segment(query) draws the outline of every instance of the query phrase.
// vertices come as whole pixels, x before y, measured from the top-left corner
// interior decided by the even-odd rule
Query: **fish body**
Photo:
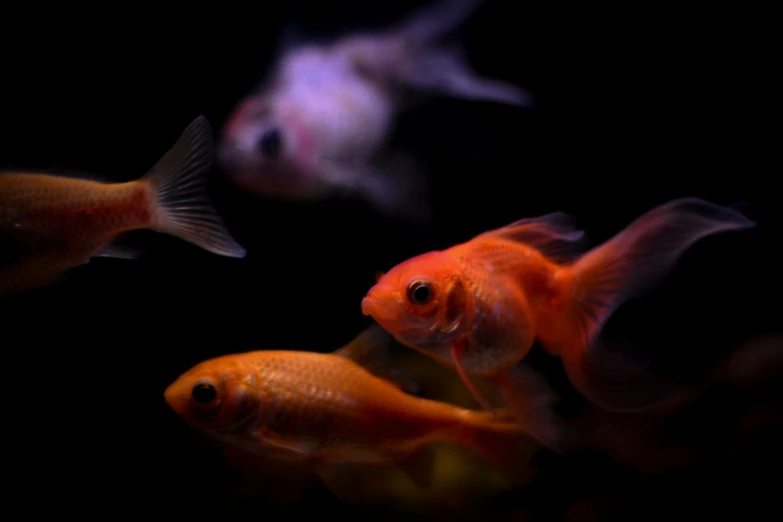
[[[488,409],[492,408],[470,381],[470,374],[492,379],[513,412],[540,442],[556,450],[577,442],[568,425],[552,413],[554,393],[523,364],[526,356],[537,341],[552,355],[560,357],[572,385],[591,402],[609,411],[635,411],[654,406],[663,397],[637,391],[646,387],[637,385],[649,376],[621,353],[602,349],[594,342],[603,324],[621,304],[640,295],[664,278],[684,252],[699,239],[719,232],[752,228],[755,223],[737,211],[694,198],[682,198],[657,207],[641,217],[609,241],[584,253],[584,233],[575,228],[573,218],[561,212],[521,220],[445,250],[423,254],[400,264],[379,278],[362,301],[363,314],[371,316],[405,345],[415,348],[456,369],[479,403]]]
[[[423,200],[425,181],[408,160],[401,155],[394,157],[382,151],[409,89],[421,89],[469,99],[486,100],[519,106],[530,105],[530,97],[525,91],[505,83],[477,77],[454,49],[434,46],[439,37],[467,19],[485,0],[439,1],[415,14],[396,28],[378,34],[352,34],[327,45],[304,44],[292,45],[284,49],[269,79],[261,89],[242,100],[226,121],[218,153],[218,160],[234,182],[248,190],[262,195],[286,199],[310,200],[321,199],[340,191],[359,194],[382,211],[414,217],[423,215],[428,207]]]
[[[177,379],[165,392],[166,401],[172,409],[191,425],[229,443],[275,459],[311,463],[326,479],[324,470],[343,464],[371,464],[399,461],[432,443],[444,442],[472,448],[503,470],[526,443],[526,434],[513,420],[501,420],[486,412],[467,410],[448,404],[420,398],[405,392],[400,383],[372,372],[358,361],[387,333],[376,326],[367,330],[350,344],[334,353],[327,354],[295,351],[259,351],[219,357],[197,365]]]
[[[209,201],[206,191],[206,177],[212,162],[211,130],[205,118],[199,117],[187,128],[174,146],[147,175],[136,181],[120,183],[105,183],[92,180],[43,174],[0,173],[0,295],[15,293],[48,284],[70,269],[85,263],[92,257],[100,255],[123,257],[129,255],[111,244],[122,233],[139,229],[152,229],[176,235],[216,254],[242,258],[246,252],[232,238]]]

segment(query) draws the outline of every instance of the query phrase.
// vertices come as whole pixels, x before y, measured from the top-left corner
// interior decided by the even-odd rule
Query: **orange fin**
[[[325,463],[318,463],[314,465],[314,471],[321,479],[326,487],[337,497],[343,502],[349,504],[356,504],[360,503],[366,499],[366,493],[362,487],[361,480],[361,475],[357,465],[349,464],[340,465]]]
[[[561,212],[556,212],[537,217],[522,219],[500,228],[483,233],[479,236],[501,238],[528,245],[535,248],[545,256],[556,262],[563,262],[571,260],[577,255],[584,252],[586,243],[586,237],[583,231],[576,229],[574,216]]]
[[[457,372],[460,377],[479,405],[486,410],[494,413],[494,409],[481,391],[474,384],[465,371],[461,363],[461,356],[464,350],[464,346],[460,343],[455,343],[452,347],[451,355]]]
[[[607,319],[622,303],[640,296],[664,278],[687,249],[702,238],[721,232],[753,228],[755,223],[732,208],[723,207],[695,198],[683,198],[662,205],[646,213],[606,243],[588,252],[567,269],[568,273],[564,278],[573,287],[565,289],[570,298],[556,327],[558,349],[571,382],[589,401],[610,411],[623,411],[631,404],[635,410],[653,405],[629,396],[632,391],[626,383],[645,378],[645,373],[632,365],[622,363],[622,356],[590,346]],[[661,397],[651,397],[652,402],[657,402]]]
[[[466,437],[461,441],[462,445],[469,446],[500,471],[513,483],[520,485],[526,482],[534,472],[534,467],[531,462],[533,455],[539,451],[541,447],[514,418],[501,422],[486,412],[469,412],[472,422]]]
[[[350,360],[361,366],[374,375],[389,382],[408,394],[415,395],[419,394],[419,387],[403,370],[392,367],[390,353],[392,346],[397,343],[393,336],[379,325],[375,324],[367,328],[348,344],[337,350],[333,354]]]
[[[418,488],[425,489],[430,489],[432,483],[432,479],[434,464],[434,453],[430,447],[425,446],[418,449],[412,453],[396,461],[398,468],[406,474]]]
[[[560,453],[575,449],[579,446],[580,442],[576,430],[555,412],[555,407],[560,397],[543,377],[523,362],[501,373],[496,380],[499,390],[521,427],[532,437],[551,450]]]

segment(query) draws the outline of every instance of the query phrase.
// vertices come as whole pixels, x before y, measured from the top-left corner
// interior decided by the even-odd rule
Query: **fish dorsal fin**
[[[391,366],[390,353],[392,346],[396,343],[395,338],[376,323],[366,329],[348,344],[334,352],[334,355],[340,356],[350,360],[361,366],[374,375],[391,383],[407,393],[417,395],[419,390],[415,382],[401,370]]]
[[[586,245],[586,237],[583,231],[576,228],[574,216],[562,212],[555,212],[537,217],[521,219],[503,227],[482,233],[477,237],[495,237],[526,244],[537,249],[545,256],[559,262],[570,260],[583,252]]]

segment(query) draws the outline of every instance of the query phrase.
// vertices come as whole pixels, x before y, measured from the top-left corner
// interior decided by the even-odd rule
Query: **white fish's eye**
[[[257,144],[258,148],[265,158],[273,160],[278,159],[281,154],[283,146],[283,137],[279,128],[275,127],[264,132],[259,139]]]

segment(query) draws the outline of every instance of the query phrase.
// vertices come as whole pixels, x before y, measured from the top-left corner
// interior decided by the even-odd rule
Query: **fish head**
[[[313,167],[315,143],[295,108],[280,109],[270,97],[255,95],[244,99],[229,117],[223,129],[217,146],[216,157],[219,165],[233,182],[250,192],[287,199],[299,199],[309,194],[310,188],[317,184],[319,180]]]
[[[165,390],[164,397],[169,407],[190,425],[202,430],[219,434],[235,432],[242,426],[253,422],[260,413],[261,399],[256,390],[253,372],[243,366],[241,356],[225,356],[200,363],[183,374]]]
[[[403,344],[432,354],[446,349],[454,338],[465,330],[469,298],[456,263],[444,252],[430,252],[410,259],[392,268],[389,272],[379,276],[377,282],[368,292],[362,301],[362,313],[371,317]]]

